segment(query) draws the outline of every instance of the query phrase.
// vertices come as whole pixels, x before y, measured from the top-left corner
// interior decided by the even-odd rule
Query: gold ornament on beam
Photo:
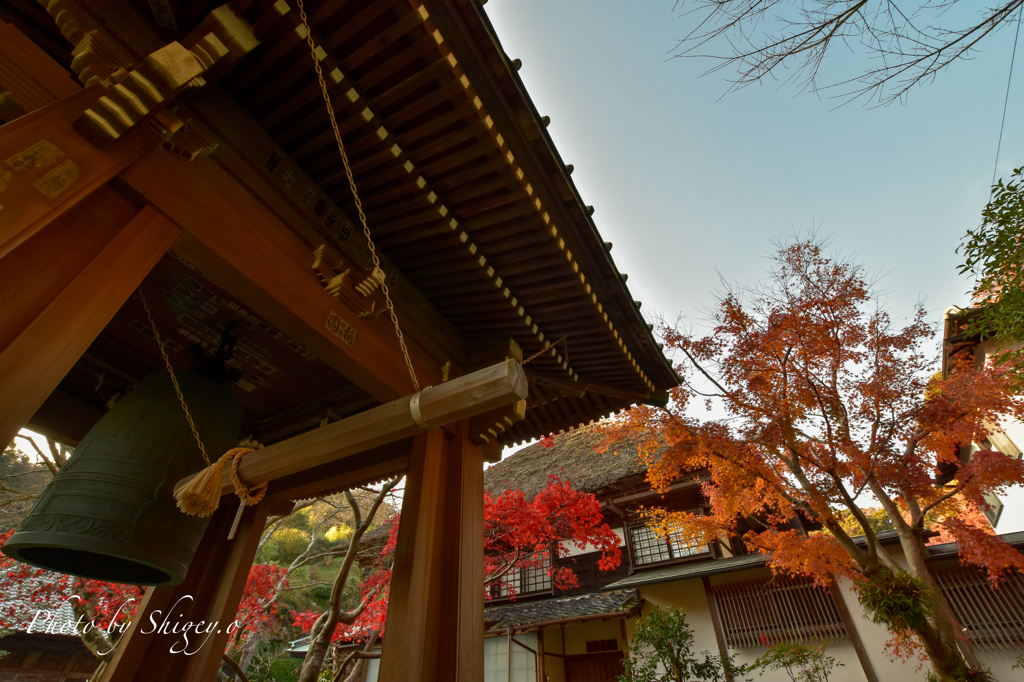
[[[324,244],[314,251],[313,271],[329,295],[349,306],[360,318],[374,320],[386,309],[386,300],[380,300],[385,278],[383,270],[377,265],[367,269],[359,268]]]

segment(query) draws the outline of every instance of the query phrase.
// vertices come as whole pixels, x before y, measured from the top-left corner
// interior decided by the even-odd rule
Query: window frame
[[[535,567],[518,567],[509,572],[515,574],[515,585],[516,583],[515,599],[545,594],[554,594],[553,572],[555,567],[551,549],[544,552],[538,552],[533,555],[542,554],[548,559],[546,565]],[[507,590],[506,580],[508,573],[497,582],[487,586],[487,590],[490,595],[490,602],[512,601],[513,597]],[[518,588],[526,582],[528,572],[539,572],[544,571],[547,575],[541,582],[546,583],[546,587],[530,591],[523,591]],[[503,590],[506,594],[500,594]]]
[[[668,538],[662,538],[655,536],[669,554],[669,558],[656,561],[640,561],[636,551],[636,545],[634,541],[634,530],[642,529],[654,534],[653,530],[644,523],[624,523],[624,534],[631,565],[632,572],[653,567],[717,558],[716,552],[713,543],[687,545],[688,550],[701,546],[706,550],[693,554],[688,554],[680,556],[676,556],[672,546],[672,541]],[[687,510],[688,513],[703,515],[703,508]]]

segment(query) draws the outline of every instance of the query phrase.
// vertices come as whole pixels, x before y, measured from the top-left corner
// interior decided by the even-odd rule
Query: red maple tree
[[[237,648],[252,635],[258,635],[265,627],[273,624],[279,615],[277,598],[282,590],[290,586],[286,576],[287,568],[273,564],[254,564],[250,570],[235,620],[236,627],[232,631],[228,644],[229,649]]]
[[[925,565],[928,518],[939,518],[939,529],[959,544],[962,559],[986,569],[993,580],[1024,567],[1024,556],[976,523],[967,511],[984,508],[984,495],[1024,482],[1024,463],[988,449],[974,453],[967,464],[959,462],[959,446],[984,441],[989,426],[1006,417],[1024,417],[1022,399],[1012,393],[1010,379],[1001,367],[974,368],[968,363],[953,363],[945,377],[935,374],[934,334],[920,305],[905,326],[895,325],[869,287],[862,265],[825,256],[823,244],[812,239],[779,246],[769,278],[759,285],[726,292],[713,312],[715,327],[705,336],[666,325],[662,330],[667,346],[682,359],[676,370],[683,379],[667,408],[636,406],[608,430],[608,444],[624,438],[636,443],[647,465],[649,482],[659,490],[688,472],[707,471],[711,479],[702,486],[711,510],[706,516],[649,509],[651,522],[708,540],[741,532],[746,544],[765,553],[773,570],[808,576],[823,585],[839,574],[853,578],[862,602],[877,621],[886,623],[905,652],[908,643],[921,645],[939,680],[963,679],[964,663],[956,647],[951,611]],[[857,501],[872,496],[891,517],[909,567],[908,574],[880,547],[876,533]],[[722,418],[696,419],[694,398],[719,409]],[[957,467],[956,479],[941,484],[935,479],[939,463]],[[843,528],[842,515],[852,515],[860,526],[857,540]],[[803,532],[799,520],[822,528],[824,532]],[[892,595],[905,596],[901,608]]]
[[[0,630],[23,630],[30,626],[35,631],[69,635],[78,632],[87,648],[98,657],[110,652],[125,630],[142,596],[142,589],[138,587],[71,576],[33,567],[0,554],[0,589],[5,605],[0,611]],[[47,612],[55,614],[66,601],[71,608],[76,622],[62,632],[54,629],[56,623]],[[0,536],[0,549],[16,530],[12,530]]]
[[[570,566],[557,566],[547,558],[553,549],[559,557],[569,556],[569,545],[602,552],[598,564],[599,570],[615,570],[621,563],[620,537],[603,521],[599,502],[593,494],[575,490],[570,483],[553,474],[545,487],[531,501],[519,490],[507,490],[495,497],[486,491],[484,497],[484,553],[485,586],[501,586],[501,592],[515,598],[517,585],[512,575],[523,569],[545,569],[557,589],[567,589],[578,586],[577,576]],[[390,526],[387,540],[361,587],[361,599],[370,598],[369,605],[351,625],[338,624],[331,641],[366,640],[371,634],[384,632],[392,564],[397,543],[400,514],[387,521]],[[296,615],[294,623],[307,634],[321,614],[309,611]],[[487,590],[486,597],[491,598],[491,590]]]
[[[70,625],[60,632],[46,612],[55,613],[66,601],[71,607],[76,621],[75,629],[91,652],[105,662],[130,622],[143,595],[143,587],[76,577],[33,567],[0,554],[0,593],[3,603],[0,613],[0,630],[24,630],[31,625],[34,632],[47,632],[66,635],[75,634]],[[227,649],[235,648],[249,633],[257,632],[278,617],[276,597],[285,569],[276,565],[256,564],[251,567]],[[16,530],[12,530],[0,536],[0,549]]]

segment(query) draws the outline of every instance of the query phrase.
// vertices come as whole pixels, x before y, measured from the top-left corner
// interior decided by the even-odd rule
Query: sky
[[[574,165],[573,178],[586,204],[595,206],[594,219],[621,272],[630,274],[628,285],[650,322],[659,314],[670,321],[681,315],[699,323],[724,281],[751,283],[764,276],[773,240],[817,229],[842,254],[854,256],[880,277],[878,285],[895,320],[908,316],[920,300],[936,325],[949,305],[967,306],[971,280],[958,274],[956,247],[968,229],[976,227],[989,195],[1014,39],[1012,26],[987,39],[973,59],[952,65],[932,82],[913,88],[905,102],[879,108],[839,102],[775,82],[728,93],[728,70],[701,76],[714,63],[708,60],[669,58],[677,41],[694,27],[694,18],[673,13],[674,0],[490,0],[484,7],[508,56],[522,60],[521,76],[541,115],[550,116],[549,132],[565,162]],[[1010,93],[998,171],[1003,178],[1024,161],[1024,65],[1019,64]],[[1019,514],[1007,507],[998,531],[1024,530],[1024,492],[1017,491]],[[825,76],[862,67],[865,62],[841,52],[825,64]]]

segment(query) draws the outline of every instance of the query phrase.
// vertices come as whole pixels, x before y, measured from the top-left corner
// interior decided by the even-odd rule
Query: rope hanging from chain
[[[555,342],[546,346],[521,362],[520,366],[525,365],[541,355],[555,347],[560,343],[563,343],[565,356],[564,360],[567,364],[569,360],[569,351],[567,341],[568,334],[565,334]]]
[[[242,447],[230,449],[215,463],[211,464],[210,460],[187,405],[154,318],[141,285],[138,292],[156,342],[169,374],[174,390],[206,466],[198,475],[174,494],[180,511],[191,515],[203,517],[211,515],[219,505],[223,467],[230,460],[230,476],[240,503],[228,539],[233,539],[245,506],[253,506],[263,499],[268,486],[266,482],[252,486],[246,484],[238,477],[238,468],[241,458],[254,450]]]
[[[297,5],[306,34],[306,41],[309,47],[334,135],[364,235],[367,241],[375,270],[381,271],[380,262],[368,225],[357,190],[356,184],[344,146],[327,86],[317,54],[312,32],[302,0],[297,0]],[[381,286],[387,306],[415,391],[419,392],[420,387],[390,295],[387,283],[382,281]]]

